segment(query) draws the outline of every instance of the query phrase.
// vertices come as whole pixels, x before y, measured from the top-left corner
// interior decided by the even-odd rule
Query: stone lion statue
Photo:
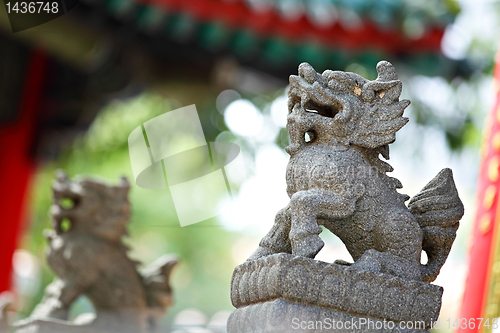
[[[394,169],[380,158],[389,159],[389,145],[395,141],[396,132],[409,121],[401,115],[411,102],[399,99],[403,86],[392,64],[382,60],[377,66],[378,78],[370,81],[354,73],[326,70],[320,75],[307,62],[299,65],[298,76],[290,76],[287,125],[291,143],[286,149],[290,156],[286,177],[290,203],[278,213],[271,231],[263,238],[258,248],[248,260],[253,260],[276,253],[288,253],[313,259],[324,245],[319,235],[323,226],[341,239],[355,261],[351,268],[388,273],[405,279],[430,282],[436,278],[451,249],[464,209],[455,187],[451,170],[445,168],[405,205],[409,196],[398,193],[397,189],[402,188],[400,181],[386,174]],[[421,264],[421,253],[424,249],[428,258],[427,264]],[[336,261],[342,264],[351,265],[347,262]]]
[[[96,310],[96,316],[85,322],[79,322],[80,328],[73,326],[62,331],[75,332],[131,332],[136,333],[153,331],[156,321],[172,303],[172,292],[169,282],[170,273],[178,260],[172,256],[164,256],[140,272],[137,270],[138,262],[132,260],[127,256],[128,249],[122,242],[130,216],[130,204],[128,200],[129,184],[124,177],[117,186],[111,186],[94,179],[86,178],[70,181],[63,172],[59,172],[53,185],[54,203],[51,209],[53,228],[45,234],[50,243],[47,252],[47,262],[58,277],[55,281],[46,288],[45,297],[32,313],[29,320],[45,319],[68,320],[68,311],[71,305],[79,296],[84,295],[91,301]],[[81,330],[86,327],[92,330]],[[30,326],[25,324],[16,326]]]

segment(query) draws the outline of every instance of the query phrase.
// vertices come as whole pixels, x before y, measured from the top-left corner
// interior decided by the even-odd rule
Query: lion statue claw
[[[399,100],[402,89],[402,85],[392,64],[382,60],[377,66],[378,78],[370,81],[354,73],[327,70],[320,75],[307,62],[299,65],[299,76],[290,75],[290,89],[288,95],[287,129],[290,135],[290,145],[285,149],[291,156],[287,168],[287,192],[290,198],[289,204],[276,215],[274,226],[262,240],[259,247],[248,260],[253,260],[276,253],[288,253],[313,259],[324,245],[320,237],[321,225],[339,237],[345,245],[355,262],[348,268],[386,273],[406,279],[430,282],[436,278],[449,253],[464,210],[453,180],[452,170],[448,169],[443,170],[406,204],[409,197],[396,191],[403,186],[398,180],[386,174],[394,169],[379,158],[389,159],[389,145],[395,141],[396,132],[407,123],[408,119],[402,116],[405,108],[411,103],[407,100]],[[421,264],[421,251],[427,252],[428,264]]]

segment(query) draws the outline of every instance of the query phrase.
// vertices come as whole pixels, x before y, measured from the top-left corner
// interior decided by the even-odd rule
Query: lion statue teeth
[[[50,243],[47,250],[47,262],[58,277],[55,281],[46,288],[44,299],[35,309],[28,320],[32,321],[50,319],[67,321],[70,306],[79,296],[84,295],[91,301],[96,311],[96,316],[91,321],[81,325],[80,329],[87,328],[92,332],[125,332],[136,333],[153,331],[157,320],[163,316],[165,311],[172,303],[172,292],[169,281],[172,270],[178,262],[176,257],[169,255],[163,256],[140,272],[137,268],[138,263],[127,256],[128,248],[122,243],[122,237],[127,234],[126,228],[130,218],[130,204],[128,200],[130,185],[124,177],[117,186],[111,186],[97,180],[86,178],[70,181],[63,172],[58,172],[56,180],[53,185],[54,203],[51,209],[53,228],[45,234]],[[65,329],[71,332],[75,330],[74,325]]]
[[[397,133],[409,120],[403,116],[404,109],[411,103],[407,100],[399,100],[402,89],[402,85],[392,64],[383,60],[377,64],[378,78],[370,81],[354,73],[327,70],[320,75],[308,63],[299,65],[299,76],[290,75],[290,89],[288,95],[287,129],[290,135],[290,144],[285,150],[291,155],[286,174],[289,204],[278,213],[271,231],[262,239],[259,247],[248,260],[253,260],[276,253],[288,253],[313,259],[324,245],[319,235],[323,226],[341,239],[354,259],[354,263],[339,262],[353,269],[382,272],[410,280],[430,282],[436,278],[450,251],[464,208],[456,190],[451,170],[445,168],[406,205],[409,196],[396,192],[402,185],[400,181],[386,174],[394,169],[379,157],[389,160],[389,145],[395,141]],[[428,264],[421,264],[421,251],[427,252]]]

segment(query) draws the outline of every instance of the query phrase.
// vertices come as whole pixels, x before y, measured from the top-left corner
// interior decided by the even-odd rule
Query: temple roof
[[[113,23],[98,27],[107,29],[132,30],[150,40],[150,47],[156,50],[161,49],[160,43],[166,43],[163,51],[181,48],[195,52],[200,48],[209,54],[217,57],[228,55],[234,56],[243,64],[266,71],[273,75],[282,76],[303,61],[309,62],[319,71],[329,68],[342,70],[350,63],[356,62],[372,69],[380,59],[406,64],[408,68],[421,74],[451,77],[463,74],[462,64],[444,57],[439,49],[446,26],[452,22],[460,9],[453,0],[429,1],[422,3],[406,0],[191,0],[80,0],[88,11],[98,11]],[[89,16],[82,16],[81,10],[76,13],[85,21],[90,22]]]
[[[173,18],[176,22],[172,23],[174,30],[187,29],[196,22],[211,25],[212,39],[223,39],[229,30],[239,30],[258,38],[278,38],[288,42],[309,44],[316,43],[328,48],[342,49],[351,51],[371,49],[381,50],[388,53],[401,52],[405,53],[416,52],[439,51],[441,38],[447,24],[451,23],[458,11],[458,7],[451,6],[455,2],[443,1],[430,1],[420,5],[413,1],[397,0],[274,0],[189,0],[104,0],[107,8],[118,16],[134,16],[137,21],[144,22],[150,28],[163,19]],[[144,16],[148,16],[148,20],[144,20]]]

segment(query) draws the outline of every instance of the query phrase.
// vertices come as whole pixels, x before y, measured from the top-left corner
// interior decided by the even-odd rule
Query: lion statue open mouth
[[[284,252],[313,259],[325,244],[319,236],[322,225],[342,240],[355,261],[351,267],[355,269],[384,272],[406,279],[430,282],[436,278],[451,249],[464,209],[455,186],[451,170],[445,168],[413,198],[405,205],[409,197],[396,191],[403,186],[398,180],[387,175],[393,168],[378,157],[389,159],[389,145],[395,141],[396,132],[409,121],[401,115],[410,102],[406,100],[399,101],[402,85],[392,64],[383,60],[377,64],[378,78],[370,81],[354,73],[327,70],[320,75],[308,63],[299,65],[299,75],[290,77],[287,125],[291,143],[285,150],[291,155],[287,170],[287,192],[290,198],[289,204],[277,214],[274,225],[268,235],[263,238],[258,249],[249,259],[253,260],[264,256]],[[420,263],[422,249],[426,252],[429,261],[424,266]]]

